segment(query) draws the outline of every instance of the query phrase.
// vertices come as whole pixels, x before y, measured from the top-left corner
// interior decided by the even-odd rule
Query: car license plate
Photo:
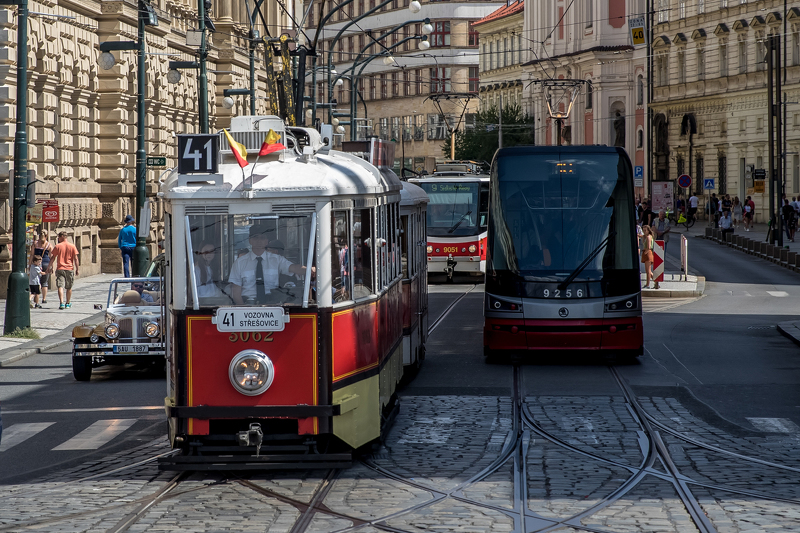
[[[149,346],[135,345],[113,345],[113,353],[147,353],[149,350]]]

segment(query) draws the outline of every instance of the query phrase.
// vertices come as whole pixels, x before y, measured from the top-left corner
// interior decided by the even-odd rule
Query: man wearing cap
[[[235,261],[230,273],[229,280],[231,284],[231,295],[235,303],[241,305],[246,303],[259,304],[266,304],[266,296],[271,290],[279,287],[280,275],[288,275],[293,274],[301,277],[305,276],[306,267],[294,264],[284,257],[267,250],[269,242],[267,234],[267,228],[257,225],[252,225],[249,230],[249,242],[252,250]],[[283,245],[278,241],[274,241],[272,245],[277,244]],[[273,248],[273,252],[284,251]]]
[[[124,273],[125,278],[131,277],[130,266],[136,244],[136,230],[134,217],[128,213],[124,220],[124,226],[119,233],[118,238],[118,246],[120,249],[123,261]]]

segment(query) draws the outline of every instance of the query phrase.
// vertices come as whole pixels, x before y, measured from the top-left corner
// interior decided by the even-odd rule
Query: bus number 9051
[[[584,297],[585,291],[582,289],[576,289],[574,290],[569,288],[562,291],[561,289],[552,289],[554,290],[546,289],[543,290],[543,298],[580,298]]]

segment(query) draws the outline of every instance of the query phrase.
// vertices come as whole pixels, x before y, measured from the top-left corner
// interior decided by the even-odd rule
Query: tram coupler
[[[259,423],[251,423],[248,431],[242,431],[237,433],[237,440],[239,445],[247,447],[252,446],[256,446],[256,455],[258,458],[263,440],[263,433]]]
[[[452,281],[456,264],[457,264],[455,260],[450,256],[448,258],[445,270],[446,273],[449,281]]]

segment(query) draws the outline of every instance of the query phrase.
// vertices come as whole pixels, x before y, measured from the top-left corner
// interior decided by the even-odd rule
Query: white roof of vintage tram
[[[410,206],[422,204],[427,204],[429,200],[428,196],[422,188],[414,184],[407,182],[403,182],[403,188],[401,191],[401,199],[400,206]]]
[[[234,139],[246,147],[248,164],[243,170],[238,164],[224,135],[220,135],[220,154],[217,174],[179,174],[173,171],[161,185],[164,196],[170,199],[222,199],[300,197],[321,197],[399,193],[403,185],[393,172],[384,172],[357,156],[331,149],[332,134],[325,139],[315,129],[285,127],[282,120],[275,116],[245,116],[232,118],[230,133]],[[287,149],[257,158],[259,149],[269,129],[278,133]],[[303,147],[298,146],[300,139],[307,144]]]

